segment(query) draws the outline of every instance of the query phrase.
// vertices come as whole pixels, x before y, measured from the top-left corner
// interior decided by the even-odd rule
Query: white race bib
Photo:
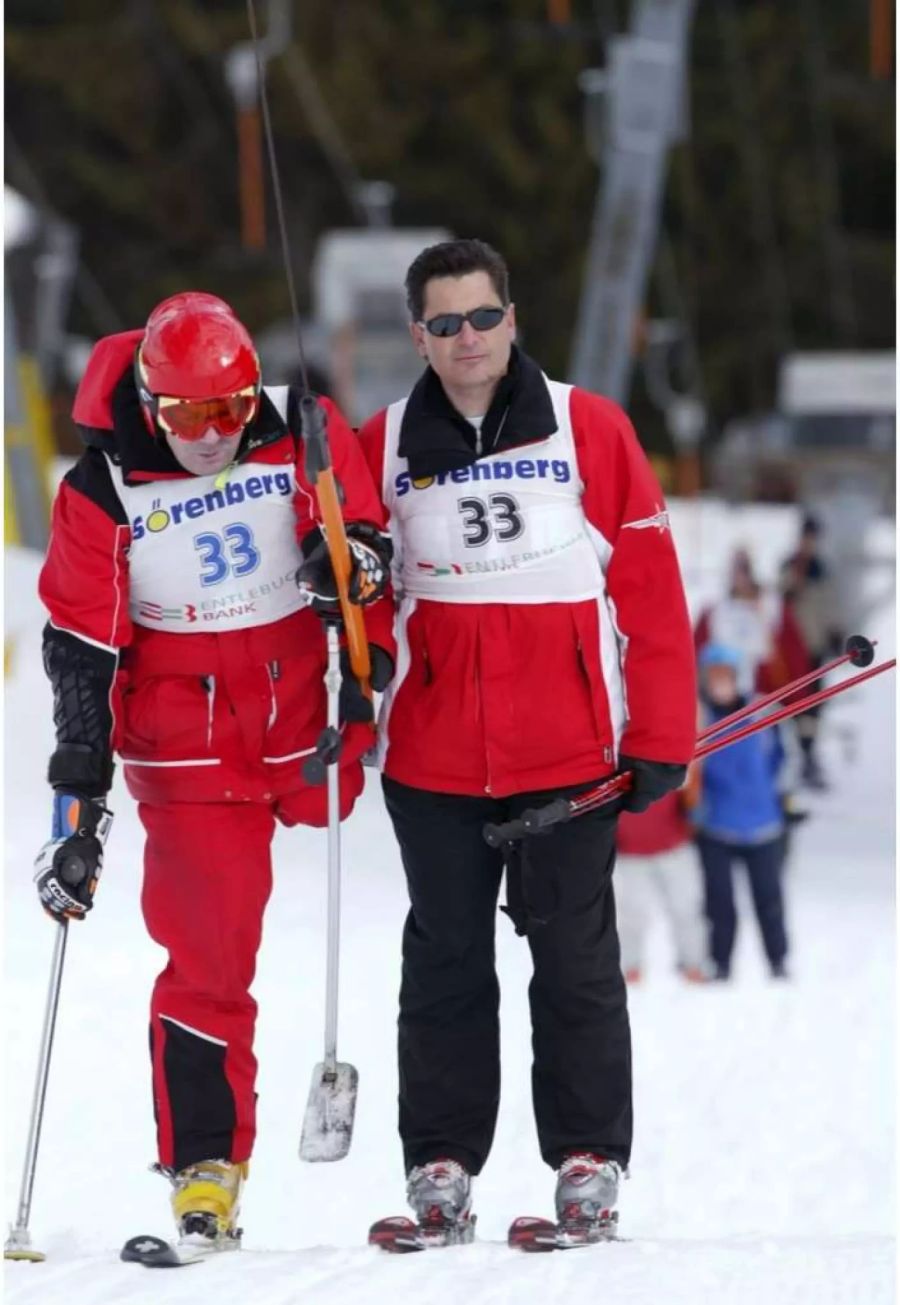
[[[569,413],[569,386],[547,381],[558,427],[554,434],[539,442],[482,457],[469,466],[414,481],[398,452],[399,436],[406,400],[392,405],[387,412],[384,489],[395,547],[395,582],[403,597],[462,603],[483,602],[524,603],[570,602],[598,598],[606,589],[600,561],[588,533],[581,504],[582,489]]]
[[[133,623],[176,633],[238,629],[275,622],[304,606],[294,578],[302,557],[296,537],[295,480],[293,461],[282,464],[247,463],[231,470],[227,476],[194,476],[176,480],[159,480],[143,485],[125,485],[120,468],[108,460],[113,482],[128,517],[131,534],[129,557],[129,610]]]

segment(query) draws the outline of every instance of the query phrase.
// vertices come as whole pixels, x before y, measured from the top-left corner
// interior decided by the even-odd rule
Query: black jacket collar
[[[415,478],[429,476],[470,465],[477,460],[474,428],[451,404],[436,373],[428,367],[409,395],[400,429],[398,454],[408,460],[410,473]],[[482,457],[550,436],[557,428],[552,402],[543,376],[537,364],[514,346],[507,373],[500,382],[482,425]]]
[[[113,430],[107,430],[91,427],[80,427],[86,445],[99,447],[119,464],[126,482],[191,475],[176,460],[164,439],[152,436],[145,424],[132,368],[131,364],[123,373],[112,394]],[[239,462],[256,449],[286,435],[289,429],[268,397],[263,391],[257,417],[245,430],[235,461]]]

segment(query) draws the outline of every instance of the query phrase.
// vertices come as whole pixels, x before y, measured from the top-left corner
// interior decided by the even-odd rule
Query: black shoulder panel
[[[113,483],[107,459],[99,449],[93,447],[86,450],[73,468],[66,474],[65,479],[70,487],[82,494],[99,507],[118,525],[127,524],[127,515]]]

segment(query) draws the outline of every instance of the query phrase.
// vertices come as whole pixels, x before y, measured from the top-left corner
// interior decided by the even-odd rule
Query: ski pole
[[[328,884],[324,1061],[315,1066],[304,1116],[299,1149],[300,1158],[310,1162],[339,1160],[347,1154],[352,1138],[359,1077],[355,1065],[337,1060],[337,1042],[341,876],[339,764],[340,749],[339,718],[339,695],[341,683],[339,635],[339,622],[335,619],[326,622],[328,658],[325,678],[328,708],[326,733],[331,741],[318,763],[327,765],[328,837]]]
[[[325,1077],[332,1080],[336,1077],[336,1059],[339,959],[341,864],[340,837],[339,764],[337,757],[327,768],[328,867],[325,1053],[324,1057]],[[326,675],[327,697],[327,723],[330,730],[338,731],[338,702],[341,679],[339,656],[339,642],[337,624],[331,621],[327,625],[328,665]]]
[[[543,807],[528,809],[518,818],[501,824],[485,824],[482,834],[490,846],[497,847],[541,831],[605,805],[626,792],[632,785],[632,772],[624,772],[610,778],[594,788],[569,799],[559,798]],[[700,735],[692,760],[698,760],[778,723],[806,711],[810,708],[896,666],[895,658],[872,667],[849,679],[820,691],[731,733],[711,738],[708,731]],[[737,712],[729,720],[734,725]],[[758,710],[760,703],[753,703],[753,707]]]
[[[67,940],[68,920],[59,923],[52,959],[50,978],[34,1092],[28,1138],[20,1191],[16,1224],[11,1229],[4,1248],[4,1258],[41,1261],[46,1257],[43,1253],[32,1249],[28,1226],[29,1222],[38,1150],[43,1119],[44,1107]]]
[[[698,760],[751,735],[801,713],[816,705],[897,665],[895,658],[868,669],[839,684],[828,687],[812,695],[805,697],[801,702],[787,706],[776,712],[771,713],[760,721],[753,722],[740,729],[721,737],[704,741],[696,750],[692,759]]]
[[[848,662],[857,667],[866,667],[872,662],[877,641],[871,641],[861,635],[852,635],[846,640],[845,652],[841,655],[769,693],[746,704],[734,712],[704,729],[698,736],[698,742],[731,727],[740,720],[756,714],[765,707],[784,699]]]

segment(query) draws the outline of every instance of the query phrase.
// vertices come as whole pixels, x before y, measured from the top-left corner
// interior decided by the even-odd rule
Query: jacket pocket
[[[421,663],[420,674],[422,683],[426,686],[431,685],[434,679],[433,665],[429,650],[424,628],[424,621],[420,621],[418,628],[418,635],[419,655]]]
[[[613,734],[608,695],[602,669],[599,642],[600,637],[596,612],[581,605],[574,605],[570,608],[579,669],[588,698],[590,715],[598,743],[606,750],[612,748]],[[604,761],[613,762],[611,750],[609,756],[604,755]]]
[[[152,677],[129,687],[123,697],[123,725],[122,752],[124,757],[137,757],[151,759],[177,759],[204,758],[211,755],[213,744],[213,712],[215,704],[214,681],[196,675]]]
[[[313,750],[326,721],[326,692],[324,684],[325,660],[320,650],[311,650],[308,655],[283,657],[265,665],[269,695],[263,753],[263,759],[270,764],[295,759]]]

